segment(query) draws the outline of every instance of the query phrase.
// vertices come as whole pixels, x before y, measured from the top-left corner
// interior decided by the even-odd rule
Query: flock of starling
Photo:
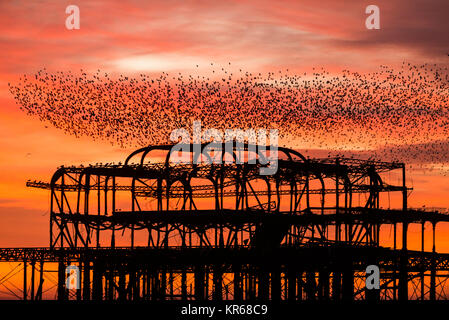
[[[97,140],[105,140],[122,147],[138,147],[153,144],[170,143],[169,136],[173,129],[184,128],[191,131],[193,121],[200,120],[204,130],[210,128],[221,130],[232,129],[279,129],[280,145],[301,149],[316,150],[328,150],[329,154],[356,155],[391,161],[402,161],[415,164],[430,166],[449,162],[449,74],[446,68],[431,64],[415,65],[403,62],[400,67],[392,68],[380,66],[376,72],[362,73],[345,70],[335,75],[321,68],[309,73],[293,74],[287,70],[267,73],[252,73],[241,70],[231,72],[225,68],[214,69],[208,76],[178,73],[170,74],[163,72],[157,76],[145,74],[134,76],[112,76],[99,71],[90,75],[82,70],[77,74],[70,72],[49,73],[44,69],[32,75],[25,75],[15,84],[9,84],[10,90],[20,108],[28,114],[69,134],[79,137],[85,135]]]

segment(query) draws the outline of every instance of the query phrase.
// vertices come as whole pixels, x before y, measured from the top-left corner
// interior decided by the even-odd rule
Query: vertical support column
[[[141,278],[140,277],[140,272],[139,266],[135,265],[133,271],[133,276],[134,280],[133,287],[133,300],[136,301],[140,300],[141,297],[140,292],[141,288],[140,283]]]
[[[35,299],[35,260],[32,260],[31,263],[31,270],[32,268],[31,275],[31,300],[34,301]]]
[[[208,268],[206,268],[205,271],[205,278],[204,282],[205,286],[204,296],[207,301],[209,298],[209,282],[210,276],[209,278],[210,273]]]
[[[112,215],[115,213],[116,209],[116,185],[115,187],[116,181],[116,177],[114,176],[112,176]],[[111,248],[115,248],[115,225],[114,223],[112,227],[111,244]]]
[[[297,300],[303,300],[303,288],[304,284],[303,277],[303,272],[301,271],[299,271],[297,278]]]
[[[182,300],[184,300],[184,302],[187,298],[187,276],[185,268],[182,269],[181,280],[181,292]]]
[[[150,268],[149,267],[146,271],[147,275],[146,276],[146,288],[147,286],[146,299],[149,300],[153,298],[154,297],[152,297],[154,289],[153,287],[154,285],[154,280],[153,275]]]
[[[76,300],[79,301],[82,299],[81,282],[82,276],[81,272],[82,268],[82,264],[81,260],[78,260],[79,275],[78,275],[80,278],[80,289],[79,287],[76,291]]]
[[[235,264],[233,265],[234,277],[234,300],[237,301],[242,301],[243,297],[242,284],[241,269],[241,265],[237,264]]]
[[[408,300],[408,265],[407,242],[407,235],[408,223],[403,221],[403,241],[402,248],[400,256],[400,260],[399,281],[399,300],[404,301]]]
[[[174,291],[174,277],[173,272],[171,269],[169,272],[169,293],[170,299],[173,299]]]
[[[256,295],[255,284],[255,277],[254,270],[249,268],[246,274],[246,296],[245,300],[251,300],[255,299]]]
[[[272,301],[277,302],[281,300],[281,282],[280,269],[277,265],[272,269],[271,276],[271,297]]]
[[[136,284],[137,279],[136,278],[136,273],[135,264],[132,262],[128,262],[127,270],[129,275],[128,282],[128,289],[129,299],[131,300],[135,298]]]
[[[151,299],[154,300],[158,300],[160,297],[161,286],[160,275],[157,269],[153,269],[151,272],[151,277],[150,275],[151,283]]]
[[[429,298],[432,302],[436,300],[436,276],[435,255],[436,252],[435,241],[436,222],[432,221],[432,230],[433,232],[432,236],[433,240],[432,251],[432,259],[431,264],[430,289],[430,294]]]
[[[119,266],[119,273],[118,292],[118,299],[121,301],[125,301],[127,298],[126,289],[126,277],[125,273],[124,268],[123,266]]]
[[[50,249],[53,249],[55,245],[53,242],[53,222],[55,218],[55,215],[53,211],[53,203],[55,195],[54,189],[54,185],[51,185],[50,198],[50,216],[49,231],[50,245]]]
[[[403,204],[403,213],[406,214],[407,212],[407,194],[406,179],[406,175],[405,164],[402,164],[402,179],[403,184],[402,188]],[[402,243],[402,248],[405,252],[407,249],[407,231],[408,223],[404,222],[403,223]]]
[[[23,282],[23,300],[27,301],[27,262],[28,261],[24,260],[24,270],[23,275],[24,273]]]
[[[82,288],[83,292],[83,300],[86,301],[90,300],[90,263],[88,260],[84,260],[83,265],[83,284]]]
[[[408,222],[403,222],[402,225],[402,251],[405,252],[407,251],[407,236],[408,226]]]
[[[194,286],[195,292],[195,299],[200,301],[205,299],[204,298],[204,282],[205,280],[204,267],[199,265],[195,267],[194,276],[194,280],[195,288]]]
[[[296,300],[297,292],[297,285],[295,267],[291,265],[287,272],[287,276],[288,280],[287,282],[288,286],[288,300],[290,301],[294,301]]]
[[[102,262],[98,261],[94,261],[93,270],[92,292],[92,296],[93,300],[98,301],[102,300],[103,298],[103,285],[102,281],[103,277],[103,267]]]
[[[135,191],[135,178],[133,178],[131,188],[131,193],[132,199],[131,210],[134,214],[135,210],[135,204],[136,200]],[[134,246],[134,224],[132,224],[131,227],[131,248],[135,247]],[[167,187],[168,189],[168,186]],[[168,211],[168,208],[167,209]]]
[[[403,196],[403,211],[406,212],[407,210],[407,195],[406,178],[406,171],[405,164],[402,164],[402,180],[403,184],[402,186],[403,192],[402,190]]]
[[[393,271],[393,300],[396,300],[397,298],[397,261],[395,258],[395,267]],[[394,242],[393,247],[395,252],[397,248],[397,225],[395,221],[394,223]]]
[[[213,282],[214,286],[213,299],[219,301],[223,300],[222,299],[222,271],[221,266],[217,265],[216,265],[214,269],[213,276]]]
[[[66,174],[62,174],[61,178],[60,195],[60,213],[64,213],[64,185],[65,187],[64,175]],[[63,237],[64,231],[63,225],[61,222],[59,230],[60,234],[60,246],[61,248],[64,247],[64,235]]]
[[[270,287],[269,280],[269,274],[267,270],[262,266],[260,266],[258,274],[259,281],[258,288],[258,299],[261,300],[268,300],[269,298],[269,285]]]
[[[90,183],[90,175],[88,172],[85,176],[84,195],[84,214],[87,215],[89,214],[89,203]],[[88,247],[90,239],[90,234],[89,231],[86,235],[85,240],[85,246]]]
[[[94,261],[93,265],[92,286],[92,300],[98,301],[103,300],[103,264],[102,262],[97,260],[98,261]]]
[[[435,241],[436,233],[436,222],[432,222],[432,252],[435,253],[436,251],[436,239]]]
[[[43,275],[44,269],[43,271],[44,265],[44,261],[42,260],[40,261],[39,278],[39,284],[36,296],[37,301],[38,300],[42,300],[43,285],[44,279],[43,280]]]
[[[57,294],[58,300],[65,300],[65,268],[64,261],[61,259],[58,264],[58,283]]]
[[[333,300],[338,301],[341,299],[341,274],[339,270],[335,270],[335,268],[333,272],[332,287],[332,294]]]
[[[421,276],[420,274],[421,282],[421,300],[425,300],[425,286],[424,267],[421,271]],[[421,236],[421,249],[423,253],[424,251],[424,241],[425,225],[425,221],[422,221]]]
[[[336,214],[337,218],[336,225],[336,241],[341,241],[341,227],[338,215],[339,215],[339,169],[339,160],[337,157],[336,162],[336,172],[335,176],[336,182],[335,187],[336,185]]]
[[[321,269],[319,273],[319,286],[320,290],[319,295],[320,295],[320,299],[325,300],[329,300],[330,296],[330,288],[329,273],[327,269]]]
[[[114,281],[113,268],[110,268],[110,269],[106,276],[107,278],[107,280],[106,280],[108,284],[107,289],[107,300],[114,300]]]
[[[407,249],[407,235],[408,223],[403,220],[402,227],[403,225],[402,236],[402,250],[400,258],[399,286],[399,300],[405,301],[408,300],[408,275],[407,266],[408,262]],[[403,213],[406,214],[407,212],[407,196],[406,179],[406,175],[405,164],[402,164],[402,180],[403,184],[402,188],[403,204]]]
[[[308,271],[306,271],[306,285],[305,289],[307,300],[315,300],[316,284],[315,276],[315,272],[312,270]]]
[[[354,274],[353,265],[351,257],[346,257],[345,266],[343,274],[342,285],[343,300],[348,301],[352,301],[354,297]]]
[[[165,266],[161,268],[161,279],[158,293],[161,300],[166,300],[167,294],[167,274]]]
[[[397,225],[395,221],[394,224],[394,228],[393,226],[394,236],[393,234],[394,238],[394,240],[393,247],[395,251],[397,248]]]
[[[100,216],[101,214],[101,180],[100,175],[97,175],[97,187],[98,185],[97,192],[97,215]],[[97,228],[96,233],[96,247],[99,248],[100,246],[100,230],[101,229]]]
[[[308,210],[310,207],[310,181],[309,183],[310,175],[310,171],[309,173],[310,168],[307,168],[306,185],[306,205]]]
[[[322,270],[319,270],[318,273],[318,277],[317,294],[317,299],[318,301],[322,301],[323,299],[323,275]]]

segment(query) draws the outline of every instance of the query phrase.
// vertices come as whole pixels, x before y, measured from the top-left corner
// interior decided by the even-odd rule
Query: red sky
[[[83,164],[99,162],[122,161],[129,152],[102,142],[65,135],[56,129],[49,127],[20,111],[8,89],[8,82],[15,82],[23,73],[31,74],[45,67],[50,72],[83,69],[94,73],[97,69],[114,74],[177,72],[203,72],[211,62],[220,65],[232,64],[250,71],[266,71],[288,68],[294,72],[308,71],[315,67],[322,67],[335,72],[348,68],[359,72],[376,70],[380,64],[394,66],[403,62],[448,64],[449,22],[447,18],[449,4],[448,0],[346,1],[207,1],[1,1],[0,9],[0,167],[0,246],[48,246],[48,210],[49,196],[47,192],[25,188],[27,178],[48,181],[56,167],[62,164]],[[447,178],[434,173],[424,175],[414,172],[410,177],[415,189],[410,200],[412,206],[449,206]],[[380,7],[381,30],[367,30],[365,26],[365,7],[374,3]],[[66,30],[65,25],[65,8],[72,3],[80,7],[81,30]]]

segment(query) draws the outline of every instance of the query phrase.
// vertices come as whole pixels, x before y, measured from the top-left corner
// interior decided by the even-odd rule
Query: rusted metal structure
[[[232,300],[236,301],[265,300],[286,300],[294,302],[306,300],[369,300],[446,299],[444,284],[449,273],[449,256],[435,252],[435,225],[441,221],[449,221],[448,214],[407,209],[406,171],[404,164],[340,158],[310,159],[293,150],[279,147],[277,151],[277,171],[271,175],[261,175],[261,168],[266,167],[270,148],[230,142],[221,144],[186,145],[182,162],[173,145],[151,146],[134,151],[123,164],[100,164],[83,167],[59,167],[49,183],[29,181],[27,186],[50,189],[50,248],[0,249],[0,260],[5,261],[22,261],[32,265],[33,287],[30,295],[24,290],[23,298],[42,297],[42,274],[35,280],[35,265],[50,262],[58,262],[58,299],[89,300]],[[366,290],[365,285],[365,268],[373,263],[381,269],[381,290]],[[81,290],[70,291],[65,288],[65,268],[69,265],[77,265],[81,271]],[[422,228],[422,251],[407,250],[407,231],[410,224],[420,224]],[[433,227],[432,252],[424,252],[424,227],[427,222]],[[381,227],[392,226],[393,240],[391,246],[383,245]],[[387,194],[397,195],[402,207],[394,209],[384,208]],[[395,184],[388,180],[392,173],[401,181]],[[24,288],[28,278],[25,271]]]

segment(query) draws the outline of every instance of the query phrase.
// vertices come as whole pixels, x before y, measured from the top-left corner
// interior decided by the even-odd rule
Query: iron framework
[[[438,222],[449,221],[449,215],[439,212],[427,212],[407,208],[407,199],[411,189],[406,186],[405,164],[341,158],[309,159],[294,150],[278,147],[277,173],[263,176],[260,169],[267,165],[269,147],[260,150],[254,145],[231,143],[187,145],[189,163],[177,160],[173,145],[151,146],[136,150],[122,163],[58,168],[49,183],[28,180],[28,187],[50,189],[50,246],[46,248],[28,248],[0,249],[0,261],[18,261],[23,263],[24,277],[23,299],[42,299],[43,263],[58,263],[58,298],[85,300],[225,300],[245,301],[257,299],[277,301],[328,300],[369,300],[446,299],[445,282],[449,275],[449,256],[435,251],[435,227]],[[365,285],[365,268],[372,264],[378,265],[381,271],[381,290],[366,290]],[[81,271],[81,289],[74,291],[65,288],[65,268],[69,265],[77,265]],[[408,250],[407,231],[410,223],[422,226],[422,251]],[[432,225],[432,251],[425,252],[424,228],[426,223]],[[398,195],[401,205],[399,209],[384,208],[385,195]],[[393,244],[383,245],[381,227],[393,227]],[[27,264],[32,266],[32,289],[27,291]],[[399,184],[388,180],[392,173],[399,177]],[[35,272],[41,272],[35,288]]]

